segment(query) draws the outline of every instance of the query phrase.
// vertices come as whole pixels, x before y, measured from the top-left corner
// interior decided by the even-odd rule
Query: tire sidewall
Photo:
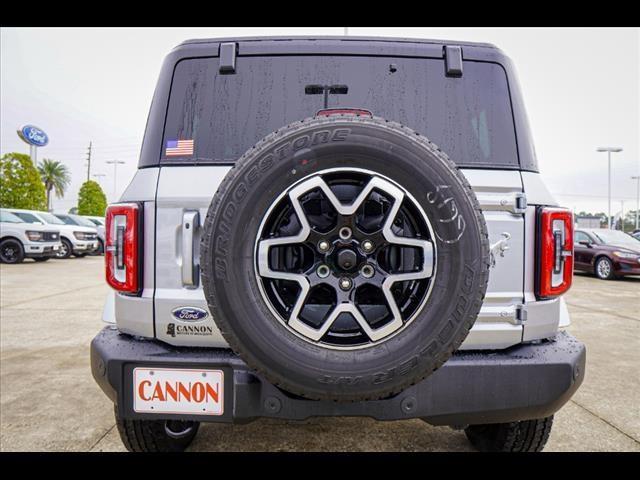
[[[203,283],[213,316],[228,342],[250,364],[295,393],[312,397],[368,398],[385,389],[396,391],[400,385],[417,381],[416,372],[427,374],[439,367],[463,341],[478,313],[486,286],[488,250],[481,240],[486,237],[486,226],[478,224],[473,199],[467,197],[469,190],[451,162],[432,145],[419,140],[415,133],[391,122],[346,121],[332,120],[312,120],[306,128],[299,130],[294,126],[276,134],[277,140],[250,150],[238,163],[231,181],[219,190],[207,217],[209,242],[203,242]],[[380,344],[357,350],[332,350],[312,344],[293,333],[275,317],[263,299],[257,282],[254,255],[255,243],[262,220],[279,195],[301,180],[317,172],[335,168],[358,168],[372,171],[390,179],[409,192],[426,213],[436,234],[436,271],[429,299],[408,327]],[[452,216],[451,198],[464,222],[448,221]],[[329,140],[312,145],[319,136]]]
[[[11,264],[16,264],[20,263],[24,260],[25,256],[24,251],[24,247],[20,241],[12,238],[3,240],[0,244],[0,249],[4,249],[7,244],[14,244],[17,248],[17,254],[15,260],[8,262],[2,259],[2,263]]]
[[[68,240],[66,238],[62,238],[61,240],[61,244],[63,244],[67,250],[65,254],[63,255],[58,256],[57,258],[63,259],[67,259],[68,258],[72,255],[73,249],[72,243]]]
[[[596,261],[595,268],[595,273],[598,278],[604,280],[610,280],[614,278],[613,267],[613,262],[607,257],[601,257]],[[601,262],[608,262],[610,268],[608,276],[602,276],[599,271],[599,266]]]

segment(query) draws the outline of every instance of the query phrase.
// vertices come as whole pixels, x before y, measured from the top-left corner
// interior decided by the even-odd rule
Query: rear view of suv
[[[419,418],[434,425],[461,427],[479,450],[540,451],[550,435],[553,416],[580,386],[585,370],[585,346],[563,330],[571,322],[562,296],[571,286],[573,266],[573,216],[552,198],[540,177],[520,91],[511,61],[493,45],[441,41],[348,37],[190,40],[177,47],[165,59],[150,110],[138,171],[118,203],[109,206],[106,217],[106,277],[113,290],[104,309],[105,327],[91,343],[93,377],[113,402],[119,434],[131,451],[176,451],[188,447],[202,422],[244,422],[263,417],[298,420],[314,416],[368,416],[383,420]]]

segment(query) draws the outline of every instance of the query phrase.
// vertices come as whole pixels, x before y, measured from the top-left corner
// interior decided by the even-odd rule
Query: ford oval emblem
[[[178,320],[186,322],[196,322],[200,321],[204,319],[208,316],[208,312],[206,310],[196,307],[178,307],[172,311],[172,315]]]
[[[25,125],[21,130],[23,140],[28,143],[35,146],[40,147],[47,146],[49,139],[46,133],[41,129],[32,125]]]

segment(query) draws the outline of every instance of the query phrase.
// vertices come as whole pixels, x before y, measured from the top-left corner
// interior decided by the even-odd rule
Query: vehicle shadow
[[[249,424],[239,425],[207,423],[201,425],[199,433],[189,450],[194,451],[282,452],[367,451],[474,451],[463,431],[455,430],[448,427],[434,427],[418,419],[382,422],[369,418],[345,417],[333,417],[329,418],[314,418],[303,421],[289,421],[270,419],[259,419]]]

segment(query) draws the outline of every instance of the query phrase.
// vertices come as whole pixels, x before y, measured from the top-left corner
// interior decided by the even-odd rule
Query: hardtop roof
[[[185,45],[215,43],[235,42],[296,41],[302,41],[306,40],[311,42],[315,41],[319,42],[326,41],[363,42],[375,42],[399,44],[417,44],[454,45],[483,48],[487,48],[499,50],[495,45],[489,43],[462,41],[429,39],[398,37],[355,36],[277,36],[227,37],[199,39],[190,39],[183,42],[177,46]]]

